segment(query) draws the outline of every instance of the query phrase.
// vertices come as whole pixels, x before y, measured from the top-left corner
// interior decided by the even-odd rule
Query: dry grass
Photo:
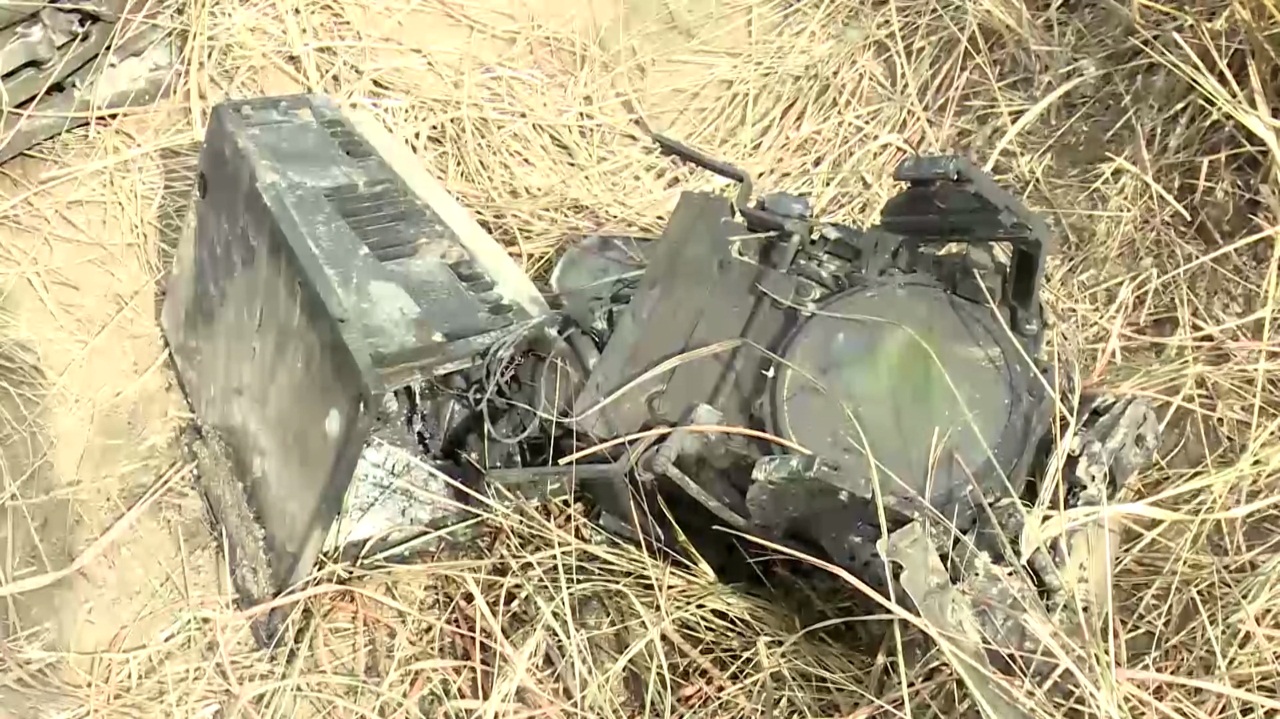
[[[154,256],[163,157],[198,137],[203,113],[222,97],[304,89],[332,93],[370,105],[535,272],[566,235],[603,230],[657,229],[679,190],[711,180],[658,157],[635,133],[630,112],[752,170],[765,186],[810,192],[829,216],[866,223],[892,190],[887,173],[905,152],[959,149],[985,162],[1051,219],[1062,243],[1050,267],[1048,300],[1056,322],[1054,352],[1092,380],[1161,399],[1169,438],[1159,466],[1132,488],[1126,546],[1116,565],[1111,637],[1103,638],[1076,711],[1116,717],[1275,716],[1280,707],[1280,558],[1274,469],[1280,462],[1280,380],[1273,376],[1280,174],[1277,120],[1280,8],[1271,0],[1205,0],[1176,3],[907,0],[735,0],[616,4],[543,3],[451,2],[257,0],[233,3],[194,2],[174,23],[191,31],[185,90],[165,113],[79,133],[47,151],[94,157],[0,205],[0,215],[37,230],[41,198],[52,182],[88,187],[102,177],[136,239],[120,251]],[[945,667],[897,677],[885,662],[860,659],[770,606],[720,587],[696,567],[672,568],[594,538],[572,512],[558,509],[541,516],[502,511],[470,554],[393,570],[326,576],[298,601],[299,645],[292,655],[271,660],[249,649],[245,615],[208,596],[152,608],[168,622],[153,641],[95,656],[68,675],[64,654],[10,641],[8,683],[26,688],[55,676],[82,713],[109,716],[554,716],[945,716],[962,696]],[[21,248],[0,247],[6,271],[20,277],[30,261]],[[1053,699],[1027,688],[1038,714],[1063,716]]]

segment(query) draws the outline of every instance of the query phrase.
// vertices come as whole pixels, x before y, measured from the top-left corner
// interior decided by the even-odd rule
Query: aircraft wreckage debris
[[[959,157],[910,157],[894,170],[902,189],[883,206],[879,225],[859,228],[816,220],[805,199],[776,192],[757,198],[747,173],[658,135],[658,149],[737,182],[737,195],[683,192],[660,238],[593,236],[570,242],[544,289],[534,285],[508,255],[378,122],[319,95],[228,101],[213,110],[199,163],[199,184],[166,294],[162,323],[200,435],[216,438],[222,471],[201,467],[211,505],[230,536],[234,561],[253,565],[234,574],[247,602],[260,602],[306,579],[321,552],[353,547],[386,554],[422,533],[474,518],[469,510],[496,485],[534,497],[576,494],[590,501],[600,526],[631,541],[681,552],[676,528],[728,575],[753,552],[709,527],[727,527],[836,566],[948,636],[957,666],[1025,671],[1044,655],[1034,623],[1064,625],[1079,592],[1098,591],[1091,567],[1109,558],[1095,527],[1081,527],[1040,545],[1024,546],[1027,509],[1101,506],[1153,459],[1158,429],[1151,407],[1131,399],[1088,397],[1077,417],[1059,418],[1053,392],[1068,381],[1040,360],[1045,327],[1039,292],[1051,239],[1046,223],[971,163]],[[1059,422],[1074,421],[1078,440],[1048,463]],[[982,702],[1008,708],[1008,697],[974,678]]]

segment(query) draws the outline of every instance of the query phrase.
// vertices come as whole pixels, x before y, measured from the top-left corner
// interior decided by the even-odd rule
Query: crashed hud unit
[[[805,198],[779,193],[756,194],[747,173],[657,134],[654,149],[735,181],[737,193],[681,192],[661,237],[592,236],[570,241],[544,284],[535,284],[459,203],[367,114],[345,110],[327,97],[298,95],[225,102],[209,120],[188,220],[166,291],[162,327],[194,414],[202,488],[230,541],[236,586],[247,603],[261,602],[303,581],[324,552],[404,546],[417,534],[454,523],[482,498],[506,488],[534,497],[568,493],[584,498],[604,531],[658,551],[703,553],[729,576],[766,543],[837,565],[863,584],[928,617],[944,584],[951,603],[1002,595],[1011,606],[975,611],[974,627],[1017,643],[1007,625],[1030,612],[1056,613],[1075,593],[1064,583],[1073,537],[1040,547],[1018,548],[1023,508],[1039,501],[1069,507],[1105,503],[1154,453],[1156,426],[1151,408],[1130,400],[1088,396],[1074,416],[1080,426],[1063,462],[1047,462],[1061,418],[1053,398],[1065,383],[1041,357],[1046,320],[1039,297],[1051,235],[1045,222],[966,159],[952,156],[909,156],[893,172],[901,186],[872,226],[860,228],[817,220]]]

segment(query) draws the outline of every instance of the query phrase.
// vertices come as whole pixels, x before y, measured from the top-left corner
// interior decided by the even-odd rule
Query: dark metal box
[[[373,117],[345,112],[327,97],[302,95],[225,102],[213,109],[199,161],[197,188],[166,291],[161,320],[181,384],[195,414],[202,439],[202,485],[213,512],[228,536],[236,587],[250,603],[266,599],[309,575],[345,495],[383,396],[395,387],[468,364],[505,332],[546,312],[546,304],[512,259]]]

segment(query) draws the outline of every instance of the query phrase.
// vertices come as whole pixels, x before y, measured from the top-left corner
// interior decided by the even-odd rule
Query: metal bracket
[[[910,183],[910,187],[889,200],[882,210],[881,226],[914,241],[935,242],[1008,242],[1013,249],[1005,295],[1013,310],[1013,329],[1023,336],[1034,336],[1041,328],[1039,297],[1046,257],[1051,251],[1052,237],[1047,224],[1010,193],[997,184],[992,177],[965,158],[954,156],[918,156],[904,159],[894,171],[895,180]]]

